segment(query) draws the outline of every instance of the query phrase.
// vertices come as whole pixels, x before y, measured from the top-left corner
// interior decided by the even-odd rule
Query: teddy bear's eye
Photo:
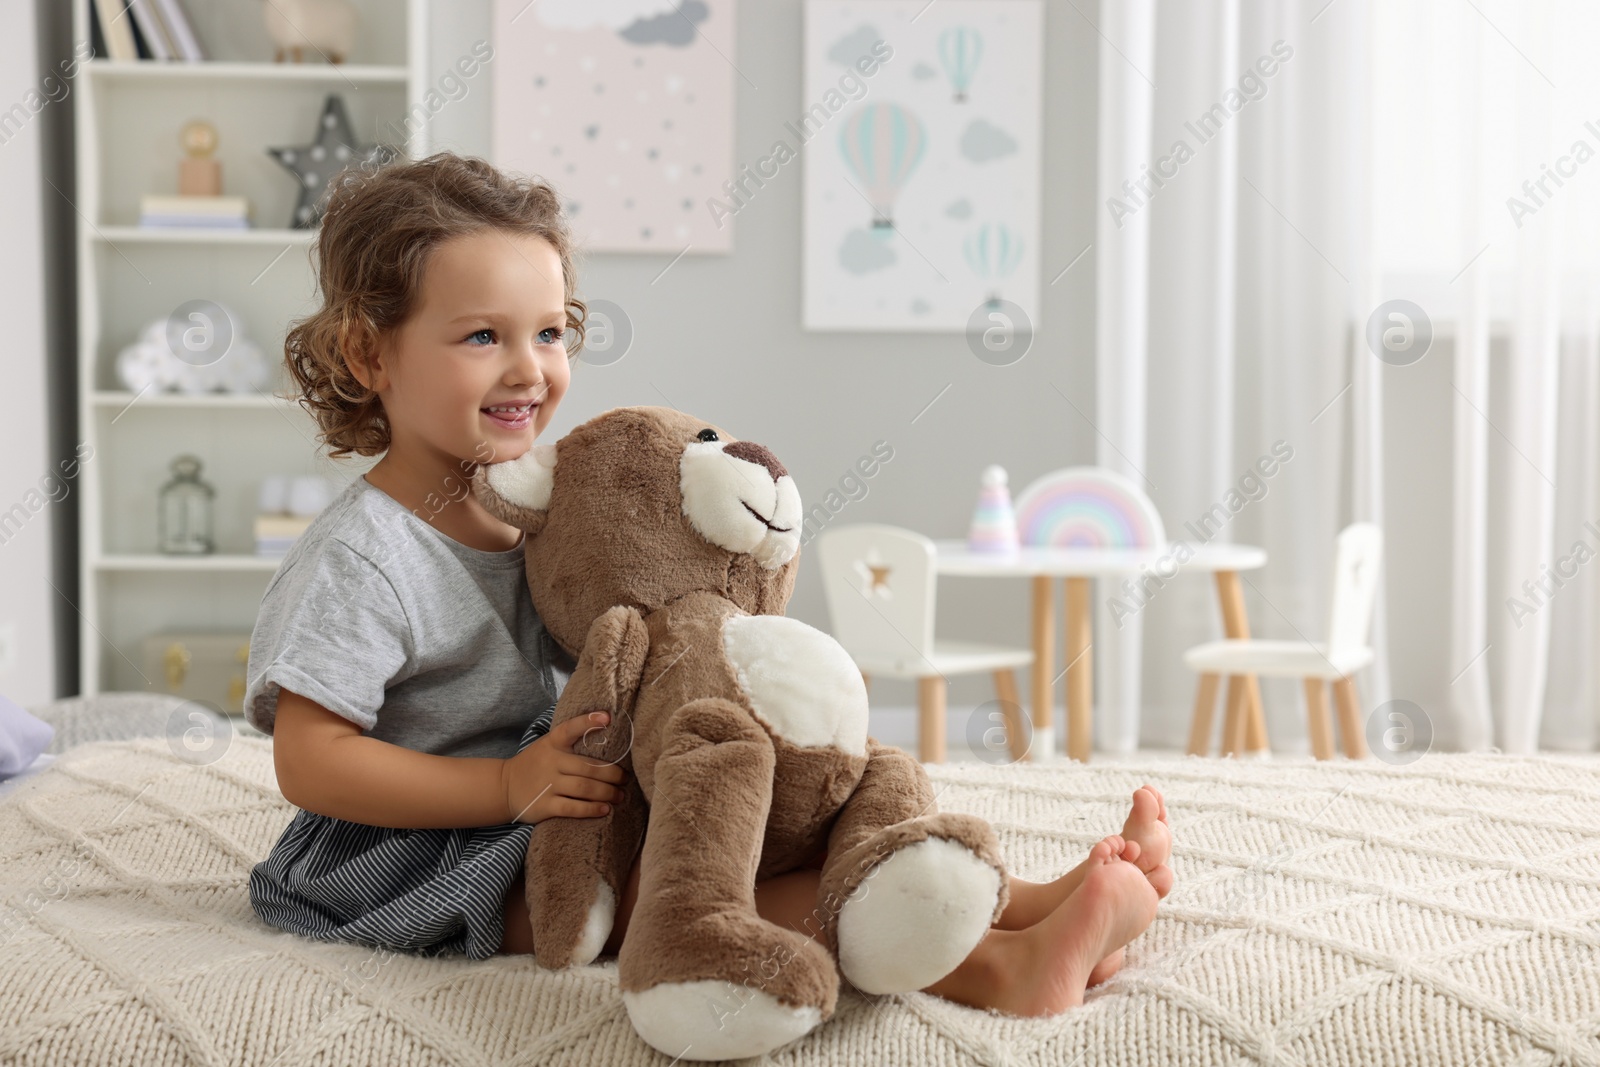
[[[707,428],[700,431],[697,436],[700,441],[707,442],[719,440],[718,436],[715,430]]]

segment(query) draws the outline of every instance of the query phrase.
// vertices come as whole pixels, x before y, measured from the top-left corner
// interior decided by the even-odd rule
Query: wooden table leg
[[[1035,762],[1047,762],[1054,758],[1055,750],[1053,728],[1053,684],[1054,604],[1053,579],[1047,575],[1035,575],[1032,580],[1032,624],[1034,657],[1032,667],[1032,740],[1028,758]]]
[[[1092,742],[1092,665],[1091,640],[1092,628],[1089,577],[1068,577],[1065,582],[1066,594],[1067,715],[1068,719],[1067,753],[1073,759],[1088,763]]]
[[[1215,577],[1223,618],[1225,636],[1230,639],[1249,639],[1250,633],[1241,584],[1237,572],[1218,570]],[[1237,676],[1243,686],[1245,739],[1243,748],[1252,753],[1263,753],[1269,750],[1258,678],[1254,674]],[[1230,679],[1230,695],[1235,681]]]

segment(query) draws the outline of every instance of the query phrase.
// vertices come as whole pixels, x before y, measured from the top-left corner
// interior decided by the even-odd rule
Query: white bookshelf
[[[212,61],[200,64],[191,63],[142,61],[136,63],[97,58],[88,64],[91,74],[103,82],[197,81],[202,82],[285,82],[314,83],[331,86],[363,83],[405,86],[409,78],[409,70],[406,66],[350,63],[334,66],[319,61],[296,64],[259,61]]]
[[[128,391],[105,390],[92,392],[91,401],[95,406],[113,408],[118,414],[113,416],[113,421],[136,402],[145,407],[187,408],[192,410],[226,408],[276,408],[294,411],[296,404],[292,397],[276,394],[220,394],[199,396],[149,391],[139,394]]]
[[[94,228],[93,239],[113,244],[142,243],[163,243],[197,245],[227,245],[232,244],[281,246],[309,245],[313,240],[315,231],[286,229],[262,228],[240,231],[202,231],[190,232],[143,229],[136,226],[109,225]]]
[[[149,572],[153,571],[206,573],[276,571],[279,559],[252,555],[214,553],[206,556],[177,558],[158,554],[126,554],[103,556],[93,561],[94,569],[101,572]]]
[[[327,93],[340,93],[356,134],[363,143],[403,144],[411,159],[429,153],[427,124],[405,121],[408,109],[426,94],[429,0],[353,0],[362,13],[358,42],[344,65],[274,63],[260,3],[243,0],[184,0],[211,61],[197,63],[92,59],[79,71],[74,204],[78,219],[78,435],[94,452],[80,470],[81,692],[145,689],[139,661],[143,638],[166,629],[248,631],[278,559],[254,555],[253,526],[259,482],[268,475],[324,474],[341,484],[371,466],[372,458],[322,458],[311,419],[292,399],[281,356],[288,323],[314,309],[313,232],[286,228],[298,195],[293,179],[265,149],[310,141]],[[115,377],[115,357],[148,322],[197,297],[229,306],[275,367],[274,386],[256,395],[195,395],[126,390]],[[180,129],[195,118],[216,126],[224,193],[250,198],[253,229],[242,231],[154,231],[137,226],[141,195],[177,193]],[[203,478],[215,487],[215,553],[199,557],[169,557],[158,552],[157,497],[173,457],[186,451],[201,457]],[[74,41],[89,41],[88,0],[75,0]]]

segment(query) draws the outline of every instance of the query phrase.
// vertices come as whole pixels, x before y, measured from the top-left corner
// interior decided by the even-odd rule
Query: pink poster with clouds
[[[723,253],[732,251],[733,218],[714,209],[733,173],[733,98],[735,77],[733,0],[494,0],[495,47],[492,153],[494,164],[544,178],[561,194],[575,233],[585,251]]]

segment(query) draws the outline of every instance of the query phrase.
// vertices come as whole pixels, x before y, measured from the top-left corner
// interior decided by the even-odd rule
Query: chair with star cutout
[[[1026,754],[1029,739],[1017,692],[1015,669],[1029,665],[1034,658],[1030,649],[934,638],[936,593],[935,542],[912,530],[882,524],[854,524],[826,529],[818,537],[816,546],[834,636],[853,658],[867,683],[873,675],[917,681],[919,714],[919,757],[927,763],[946,760],[947,676],[990,671],[998,697],[998,711],[989,712],[994,724],[984,727],[983,745],[998,749],[1002,740],[1015,760]]]

